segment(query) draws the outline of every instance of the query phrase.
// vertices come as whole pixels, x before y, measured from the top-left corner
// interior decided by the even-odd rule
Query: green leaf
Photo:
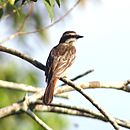
[[[55,0],[58,6],[60,7],[60,0]]]
[[[49,16],[51,19],[51,21],[54,17],[54,0],[43,0],[45,6],[48,12]]]
[[[50,0],[44,0],[50,5],[51,7],[51,3]]]
[[[8,0],[8,2],[12,5],[14,5],[15,1],[16,0]]]
[[[1,7],[0,12],[0,20],[3,14],[3,9]]]

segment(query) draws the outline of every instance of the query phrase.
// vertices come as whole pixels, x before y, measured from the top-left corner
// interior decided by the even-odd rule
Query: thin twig
[[[95,70],[92,69],[90,70],[88,70],[82,74],[79,75],[69,80],[73,81],[78,80],[76,79],[82,78],[82,77],[87,75],[93,72]],[[64,86],[65,84],[64,83],[59,86]]]
[[[82,78],[82,77],[87,75],[93,72],[94,70],[95,69],[90,69],[92,70],[89,70],[85,72],[84,73],[77,76],[71,79],[71,81],[74,81],[80,78]]]
[[[40,126],[46,130],[54,130],[51,128],[46,124],[36,115],[30,110],[26,110],[28,111],[25,111],[31,118],[32,116],[32,120],[33,118]]]
[[[24,27],[27,20],[32,13],[33,9],[33,3],[32,1],[29,7],[28,12],[23,21],[17,32],[18,32],[22,31]]]
[[[10,40],[16,37],[21,35],[25,35],[39,32],[44,31],[50,28],[61,21],[63,19],[77,6],[79,4],[80,0],[78,0],[65,14],[51,24],[43,28],[38,29],[33,31],[26,32],[22,31],[18,31],[9,36],[4,39],[0,41],[0,44],[2,44],[9,40]]]

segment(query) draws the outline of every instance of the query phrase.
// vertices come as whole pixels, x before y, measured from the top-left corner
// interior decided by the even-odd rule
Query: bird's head
[[[61,38],[59,43],[62,43],[71,44],[75,43],[76,40],[80,38],[82,38],[84,37],[75,33],[77,32],[71,31],[68,31],[64,32]]]

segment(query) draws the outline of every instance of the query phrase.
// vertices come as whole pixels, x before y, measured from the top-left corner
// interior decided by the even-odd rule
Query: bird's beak
[[[82,38],[84,37],[80,35],[76,35],[76,39]]]

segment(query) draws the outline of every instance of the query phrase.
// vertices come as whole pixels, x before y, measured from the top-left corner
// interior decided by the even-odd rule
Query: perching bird
[[[50,104],[52,102],[53,98],[54,90],[56,83],[59,78],[64,76],[64,72],[65,72],[67,68],[69,68],[72,64],[74,60],[76,55],[76,51],[75,44],[76,40],[83,37],[77,34],[73,31],[66,31],[62,36],[60,40],[58,45],[53,48],[51,50],[46,63],[46,68],[45,73],[47,85],[43,98],[43,103],[46,104]]]

